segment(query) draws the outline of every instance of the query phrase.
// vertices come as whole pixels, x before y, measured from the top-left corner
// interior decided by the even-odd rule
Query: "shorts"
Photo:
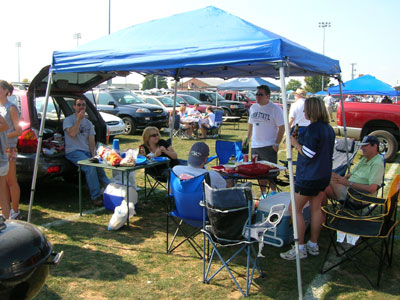
[[[325,188],[321,189],[322,188],[308,188],[300,187],[296,185],[295,188],[295,193],[297,193],[304,196],[317,196],[320,192],[325,190]]]
[[[328,114],[332,114],[333,112],[332,106],[326,106],[326,108],[328,112]]]
[[[277,163],[277,153],[273,148],[273,146],[265,146],[267,147],[256,148],[252,148],[251,150],[251,154],[258,154],[258,160],[265,160],[273,163]]]
[[[8,174],[9,168],[9,164],[7,161],[7,163],[0,167],[0,176],[6,176]]]
[[[16,161],[18,153],[18,151],[16,147],[10,147],[12,148],[7,148],[6,151],[7,154],[10,162],[12,161]]]

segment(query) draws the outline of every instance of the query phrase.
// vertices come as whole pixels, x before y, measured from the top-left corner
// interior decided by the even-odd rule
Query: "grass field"
[[[116,231],[107,231],[107,226],[112,213],[102,209],[78,218],[78,185],[57,181],[50,183],[38,183],[33,210],[33,223],[42,226],[48,239],[52,242],[56,251],[64,251],[65,255],[58,268],[53,268],[44,288],[36,299],[40,300],[117,299],[236,299],[241,297],[227,273],[223,271],[211,284],[203,284],[201,280],[202,262],[191,248],[184,244],[172,254],[166,254],[165,214],[166,210],[165,191],[159,190],[156,197],[144,201],[143,191],[139,192],[139,202],[136,216],[130,219],[130,226]],[[375,291],[353,266],[347,264],[322,276],[319,271],[328,242],[328,232],[323,230],[320,241],[321,255],[301,261],[304,294],[306,299],[400,299],[399,242],[395,243],[395,253],[392,267],[384,271],[380,289]],[[278,248],[265,245],[263,253],[266,257],[261,261],[266,278],[255,277],[249,299],[297,299],[296,267],[294,262],[282,261],[278,254],[289,247]],[[221,140],[241,140],[247,133],[247,125],[243,120],[238,130],[233,130],[231,125],[223,125]],[[174,139],[173,144],[180,158],[186,159],[193,141]],[[119,136],[121,149],[137,148],[141,141],[141,136]],[[25,187],[22,195],[21,208],[26,212],[28,208],[29,192]],[[400,158],[398,155],[395,163],[386,165],[386,170],[398,175]],[[245,274],[244,260],[239,260],[233,269],[240,274]],[[86,189],[84,195],[84,210],[93,209]],[[139,171],[137,175],[138,186],[144,187],[143,172]],[[215,139],[206,139],[212,153],[214,153]],[[286,147],[282,146],[279,155],[282,160],[286,158]],[[365,257],[365,263],[371,262],[373,257]],[[391,178],[387,178],[387,185],[390,185]]]

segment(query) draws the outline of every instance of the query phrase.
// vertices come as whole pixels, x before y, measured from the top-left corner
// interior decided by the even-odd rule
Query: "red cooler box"
[[[282,247],[284,245],[289,244],[294,241],[293,232],[293,228],[291,220],[291,214],[289,210],[290,198],[290,193],[286,192],[281,192],[260,201],[257,208],[256,221],[261,222],[265,220],[268,216],[271,207],[276,204],[285,204],[286,208],[280,224],[276,227],[274,231],[267,231],[264,236],[264,243],[270,245],[278,247]],[[308,202],[303,210],[303,213],[306,225],[306,229],[309,225],[310,221],[310,208]]]

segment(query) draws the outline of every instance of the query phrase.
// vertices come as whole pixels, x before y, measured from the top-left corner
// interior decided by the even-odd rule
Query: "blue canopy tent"
[[[48,80],[45,108],[47,107],[48,96],[52,85],[52,76],[60,76],[64,73],[76,73],[133,71],[144,75],[153,74],[175,78],[175,95],[177,88],[177,81],[184,77],[215,77],[227,79],[238,77],[265,77],[280,78],[283,101],[286,134],[289,135],[285,81],[285,76],[310,76],[317,74],[328,76],[339,76],[340,70],[339,62],[321,54],[316,53],[283,37],[252,24],[215,7],[204,8],[133,26],[88,43],[70,51],[57,51],[53,53],[52,65]],[[294,197],[293,169],[290,139],[287,140],[287,156],[289,163],[290,184],[293,222],[297,257],[296,261],[298,281],[299,298],[302,298],[301,276],[297,237],[296,207]],[[38,161],[45,118],[42,118],[36,161]],[[30,216],[33,199],[37,164],[35,165],[29,212]]]
[[[343,83],[342,86],[342,90],[343,94],[360,95],[390,95],[395,96],[398,94],[393,87],[388,84],[377,79],[373,76],[369,75],[365,75],[360,77]],[[330,94],[339,94],[340,92],[339,85],[327,89]]]
[[[220,90],[253,90],[257,88],[257,86],[263,85],[267,85],[270,89],[272,91],[280,92],[280,87],[269,82],[261,78],[257,77],[255,78],[237,78],[231,81],[227,82],[224,83],[216,87]]]
[[[314,93],[314,95],[327,95],[329,94],[325,91],[321,90],[321,91]]]

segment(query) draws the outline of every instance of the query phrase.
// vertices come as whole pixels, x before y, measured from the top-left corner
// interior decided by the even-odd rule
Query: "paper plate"
[[[147,160],[145,156],[138,155],[137,157],[136,164],[137,165],[145,164]]]
[[[168,158],[167,157],[163,157],[159,156],[160,157],[154,157],[150,159],[153,161],[160,162],[168,160]]]

